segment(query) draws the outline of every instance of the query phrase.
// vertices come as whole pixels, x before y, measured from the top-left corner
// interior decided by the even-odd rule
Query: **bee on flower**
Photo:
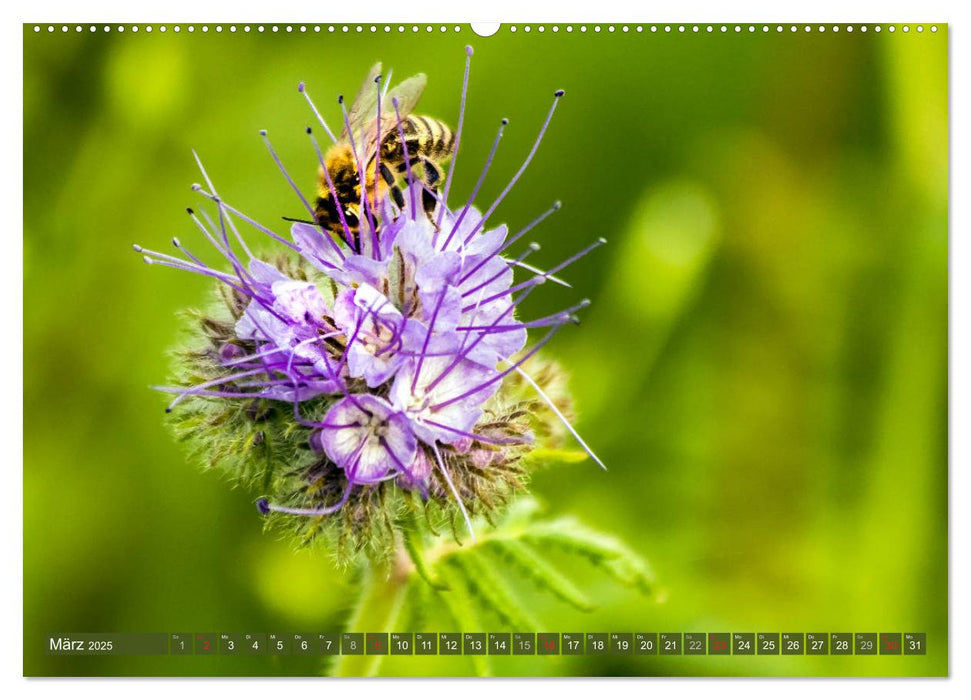
[[[282,164],[265,131],[260,133],[270,154],[307,211],[307,220],[292,220],[289,237],[278,234],[222,199],[199,161],[205,184],[193,187],[215,212],[189,210],[192,221],[211,249],[206,263],[175,238],[176,256],[137,247],[147,262],[207,276],[218,282],[221,308],[196,316],[194,344],[179,355],[175,385],[157,388],[176,396],[169,406],[177,432],[205,462],[265,492],[256,504],[263,514],[295,527],[305,540],[327,531],[353,547],[385,552],[408,519],[422,513],[429,523],[463,521],[474,542],[471,514],[488,513],[525,486],[528,474],[525,457],[538,446],[557,446],[571,435],[596,463],[603,465],[571,426],[570,404],[558,366],[540,357],[539,351],[588,304],[584,299],[551,316],[523,321],[516,312],[521,302],[548,281],[565,285],[557,274],[604,242],[602,238],[545,272],[524,260],[540,248],[534,242],[512,251],[528,233],[560,207],[558,203],[516,233],[491,222],[494,211],[523,175],[544,136],[563,92],[557,91],[531,151],[499,196],[482,212],[473,204],[508,122],[504,119],[470,198],[453,210],[447,202],[461,143],[471,54],[468,48],[457,129],[412,113],[426,81],[419,75],[389,89],[375,65],[349,111],[340,98],[344,127],[336,138],[301,83],[299,88],[332,146],[322,150],[311,127],[306,130],[319,161],[318,197],[311,203]],[[281,248],[278,257],[255,256],[240,229],[247,227]]]

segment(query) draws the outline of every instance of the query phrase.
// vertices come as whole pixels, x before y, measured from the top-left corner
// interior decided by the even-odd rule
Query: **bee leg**
[[[437,184],[441,179],[442,175],[441,172],[436,165],[426,158],[422,158],[422,163],[425,183],[430,187],[434,189]]]
[[[422,161],[423,179],[426,187],[422,189],[422,202],[425,213],[431,218],[437,203],[437,184],[441,179],[441,173],[437,166],[427,159],[423,157]]]
[[[405,173],[409,166],[414,166],[419,163],[421,159],[416,156],[411,156],[407,163],[403,158],[396,168],[398,173]]]
[[[437,202],[435,194],[427,189],[422,189],[422,204],[425,214],[431,219],[433,215]]]
[[[383,161],[379,168],[380,175],[389,188],[390,193],[395,203],[399,209],[403,209],[404,205],[404,198],[400,188],[396,183],[396,177]]]

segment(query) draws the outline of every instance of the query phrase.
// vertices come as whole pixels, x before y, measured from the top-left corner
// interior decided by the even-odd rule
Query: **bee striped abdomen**
[[[397,129],[387,135],[382,144],[382,159],[396,165],[399,172],[406,170],[405,157],[405,146],[409,160],[412,165],[424,158],[433,162],[441,162],[448,159],[451,155],[454,144],[454,135],[449,127],[437,119],[411,115],[402,119],[400,136]],[[404,135],[404,148],[401,142],[401,136]]]

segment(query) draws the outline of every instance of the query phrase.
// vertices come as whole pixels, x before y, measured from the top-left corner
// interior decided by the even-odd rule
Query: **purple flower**
[[[452,444],[463,438],[475,438],[471,432],[481,415],[483,404],[498,390],[497,371],[462,358],[454,353],[437,355],[428,355],[410,359],[397,375],[391,388],[390,397],[392,404],[406,416],[414,432],[424,442],[430,445],[435,443]]]
[[[345,472],[349,485],[374,483],[390,475],[405,472],[415,459],[417,448],[417,440],[404,416],[387,402],[379,397],[367,394],[348,396],[334,404],[328,412],[320,428],[319,444],[330,459]]]
[[[370,388],[376,388],[391,378],[406,359],[402,351],[415,346],[417,329],[414,321],[407,320],[389,299],[366,284],[358,287],[343,290],[335,300],[333,316],[336,324],[348,338],[345,353],[349,376],[356,378],[363,378]]]
[[[397,483],[403,487],[408,489],[417,490],[425,497],[427,497],[429,480],[432,474],[434,467],[434,461],[426,449],[420,448],[416,451],[414,458],[399,477]]]
[[[295,348],[305,341],[319,336],[319,330],[325,326],[323,321],[328,310],[316,286],[310,283],[283,278],[269,285],[269,293],[260,298],[253,299],[236,325],[236,332],[239,339],[271,342],[280,348]]]
[[[232,321],[207,320],[206,331],[215,349],[193,356],[206,359],[188,374],[206,381],[161,389],[178,394],[170,409],[188,397],[218,401],[274,401],[274,420],[280,421],[279,440],[304,440],[317,460],[307,470],[303,489],[281,496],[295,505],[277,505],[261,499],[260,510],[314,516],[335,512],[366,491],[363,487],[392,479],[401,488],[434,498],[443,494],[437,471],[469,524],[463,499],[474,497],[484,480],[471,474],[515,461],[533,436],[520,417],[525,411],[503,411],[509,401],[502,393],[508,377],[524,379],[579,441],[563,414],[523,366],[586,301],[547,317],[522,322],[515,314],[519,303],[547,281],[566,285],[555,274],[604,241],[599,241],[546,272],[523,262],[540,247],[532,243],[514,257],[507,251],[559,207],[558,203],[512,236],[505,225],[489,227],[493,212],[526,170],[548,126],[562,91],[558,91],[534,146],[522,166],[494,202],[482,212],[471,204],[486,176],[506,121],[502,125],[469,201],[454,211],[445,204],[453,176],[450,169],[442,192],[430,189],[408,169],[399,207],[390,196],[362,195],[359,226],[338,236],[308,221],[292,223],[289,240],[223,201],[199,162],[206,185],[193,188],[216,207],[216,216],[188,212],[220,261],[208,264],[174,240],[179,256],[143,250],[146,261],[211,277],[224,286]],[[281,245],[287,256],[272,262],[254,256],[239,230],[244,224]],[[313,220],[316,215],[262,132],[270,153]],[[524,352],[530,328],[547,329],[542,339]],[[428,213],[421,203],[429,194],[437,205]],[[457,157],[463,119],[460,115],[453,160]],[[327,172],[319,146],[308,128],[322,168]],[[333,469],[343,474],[343,484],[334,483]]]

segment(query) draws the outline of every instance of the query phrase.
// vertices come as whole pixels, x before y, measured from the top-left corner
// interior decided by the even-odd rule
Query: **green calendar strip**
[[[449,632],[239,633],[198,632],[193,633],[116,634],[94,633],[46,635],[45,648],[48,654],[87,656],[125,655],[248,656],[287,656],[374,655],[419,656],[427,655],[460,656],[490,655],[497,656],[589,655],[632,656],[814,656],[818,655],[891,656],[926,655],[926,633],[874,632],[846,633],[804,632],[538,632]]]

